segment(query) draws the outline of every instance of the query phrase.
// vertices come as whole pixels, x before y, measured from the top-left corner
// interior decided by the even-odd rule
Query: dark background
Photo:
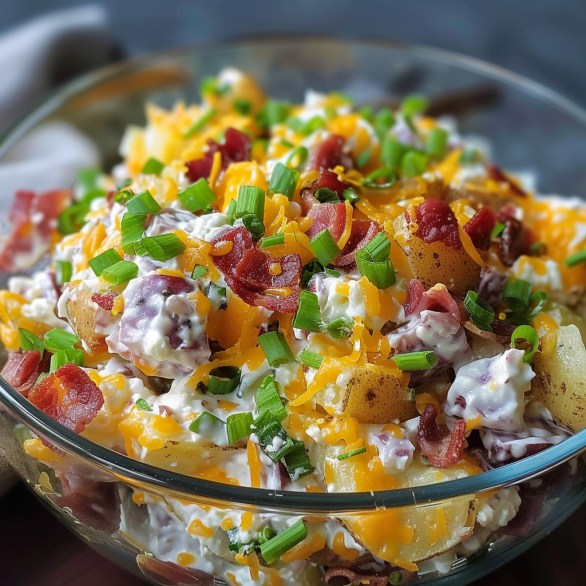
[[[106,0],[101,3],[109,13],[112,35],[121,55],[133,55],[173,46],[262,34],[309,34],[350,38],[385,39],[434,46],[462,53],[492,62],[538,81],[586,107],[586,0],[494,0],[486,1],[358,0],[235,1],[223,0]],[[0,500],[0,585],[12,586],[139,586],[140,582],[114,567],[77,540],[45,511],[21,485]],[[586,583],[586,512],[585,508],[529,552],[481,581],[477,585],[521,586],[572,586]],[[27,20],[52,10],[85,4],[74,0],[0,0],[0,34]]]

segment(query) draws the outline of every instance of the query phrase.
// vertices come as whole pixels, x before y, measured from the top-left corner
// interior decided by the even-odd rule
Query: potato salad
[[[102,446],[174,473],[234,486],[309,493],[372,492],[433,484],[476,475],[546,450],[586,426],[585,351],[586,207],[580,200],[535,194],[531,185],[493,164],[487,143],[460,135],[453,119],[427,117],[428,99],[414,94],[378,110],[354,105],[346,94],[308,91],[301,105],[267,97],[249,76],[232,68],[202,82],[200,105],[176,104],[170,111],[149,103],[144,127],[129,126],[121,140],[120,161],[110,172],[82,170],[72,190],[17,193],[9,217],[13,229],[1,239],[0,271],[15,273],[0,296],[0,337],[9,354],[1,376],[36,407],[65,427]],[[290,516],[212,507],[156,496],[135,487],[131,499],[119,499],[119,534],[173,571],[213,585],[213,575],[228,586],[369,583],[378,585],[406,583],[433,571],[447,571],[457,557],[468,556],[497,535],[518,534],[524,493],[515,486],[426,508],[411,507],[337,518]],[[63,452],[35,435],[23,441],[26,452],[56,471],[63,483],[61,499],[76,491],[63,463]],[[128,511],[138,504],[145,515],[141,524]]]

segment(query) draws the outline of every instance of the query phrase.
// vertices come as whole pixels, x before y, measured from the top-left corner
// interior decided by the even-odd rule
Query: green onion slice
[[[381,262],[389,259],[391,247],[391,243],[387,235],[383,232],[380,232],[374,236],[374,238],[363,248],[356,253],[363,258],[376,262]]]
[[[139,271],[137,265],[131,261],[121,260],[121,261],[111,266],[104,269],[102,273],[102,278],[111,283],[116,285],[125,283],[137,277]]]
[[[424,370],[432,368],[437,364],[438,360],[433,351],[422,351],[420,352],[415,352],[411,353],[399,354],[392,356],[393,359],[400,370],[406,370],[410,371],[417,370]]]
[[[277,100],[269,100],[264,109],[266,120],[266,124],[270,127],[285,121],[289,115],[291,107],[288,103],[276,101]]]
[[[396,275],[392,262],[388,257],[385,261],[375,262],[368,260],[363,256],[361,256],[357,253],[355,258],[360,274],[366,278],[379,289],[385,289],[395,284],[396,280]]]
[[[288,167],[291,165],[297,168],[301,167],[307,159],[308,155],[308,150],[305,146],[300,146],[295,148],[289,156],[286,161],[286,166]]]
[[[324,270],[326,274],[327,275],[331,277],[338,278],[341,276],[341,272],[336,270],[326,268]]]
[[[522,313],[526,311],[528,306],[531,293],[531,283],[521,279],[514,280],[510,278],[505,283],[503,294],[503,300],[513,311]]]
[[[361,185],[370,189],[386,189],[394,184],[396,180],[396,176],[394,170],[389,167],[383,167],[372,172],[361,181]],[[382,183],[377,182],[378,179],[383,179]]]
[[[358,114],[365,120],[372,124],[374,122],[375,118],[373,112],[372,107],[368,106],[364,106],[366,107],[363,107],[358,110]],[[391,111],[387,109],[389,112]],[[392,117],[392,112],[391,115]]]
[[[178,194],[178,198],[186,209],[193,212],[202,210],[216,201],[216,196],[210,187],[205,178],[200,178],[197,182]]]
[[[42,358],[43,357],[45,348],[43,340],[31,332],[23,328],[19,328],[19,345],[22,350],[29,351],[39,351]]]
[[[251,234],[254,239],[258,239],[262,237],[265,231],[265,228],[263,222],[257,218],[254,214],[250,213],[241,217],[241,220],[244,226]]]
[[[312,259],[303,269],[301,287],[306,288],[312,276],[316,274],[324,272],[324,266],[316,259]]]
[[[270,411],[279,421],[283,421],[288,415],[286,408],[284,407],[278,392],[276,383],[273,376],[268,375],[264,378],[255,397],[255,403],[256,403],[259,415],[261,415],[266,411]]]
[[[138,410],[142,411],[151,412],[152,412],[152,409],[147,402],[143,398],[139,398],[136,402],[135,404]]]
[[[122,260],[118,254],[114,249],[109,249],[94,258],[89,260],[88,263],[91,268],[96,276],[101,276],[104,270],[118,263]]]
[[[574,254],[565,259],[565,263],[568,267],[572,267],[577,265],[586,261],[586,249]]]
[[[140,240],[140,245],[135,248],[136,253],[140,256],[150,256],[153,260],[162,261],[167,261],[183,253],[186,247],[185,243],[174,233],[162,234],[151,237],[145,237]]]
[[[79,366],[84,366],[84,354],[83,350],[70,347],[58,350],[51,356],[50,367],[50,372],[52,373],[56,371],[65,364],[69,363],[73,363]]]
[[[249,115],[251,111],[252,107],[252,102],[248,99],[238,99],[233,102],[233,106],[236,111],[240,114],[244,116]]]
[[[56,263],[56,282],[58,286],[62,286],[66,283],[70,281],[72,276],[72,265],[70,261],[57,260]]]
[[[543,256],[547,254],[547,246],[545,242],[535,242],[537,243],[533,243],[530,247],[530,251],[533,256]]]
[[[226,429],[229,443],[233,444],[242,439],[248,437],[251,433],[251,426],[254,420],[251,412],[244,413],[239,413],[231,415],[227,418],[226,425]]]
[[[324,359],[324,356],[307,350],[302,350],[298,356],[300,362],[305,365],[315,369],[319,369]]]
[[[461,163],[476,163],[481,161],[482,159],[481,153],[477,149],[471,148],[466,148],[460,156],[459,161]]]
[[[400,143],[392,136],[388,135],[384,140],[381,147],[381,162],[387,167],[394,169],[399,169],[403,157],[407,150],[407,147]]]
[[[511,348],[518,349],[517,342],[519,340],[524,340],[531,346],[525,350],[525,355],[523,359],[524,363],[530,363],[532,359],[539,347],[539,336],[536,330],[530,326],[526,325],[521,325],[515,329],[511,337]]]
[[[124,214],[121,223],[121,246],[126,253],[130,254],[134,254],[134,243],[142,238],[146,221],[146,214],[135,215],[128,212]]]
[[[156,159],[151,157],[146,162],[142,169],[142,174],[151,174],[158,175],[162,172],[165,167],[164,163]]]
[[[126,204],[129,212],[135,215],[146,214],[150,213],[155,214],[161,211],[161,206],[156,201],[149,191],[144,192],[139,194],[128,200]]]
[[[542,311],[544,306],[547,299],[547,293],[543,289],[531,294],[529,301],[529,307],[533,308],[525,314],[528,321],[530,321],[536,317]]]
[[[47,332],[44,337],[44,345],[47,350],[51,352],[56,352],[59,350],[63,350],[73,347],[81,341],[75,334],[56,328]]]
[[[295,443],[287,434],[285,430],[279,421],[272,412],[267,410],[258,417],[254,422],[254,429],[259,441],[259,444],[268,457],[274,462],[278,462],[282,458],[292,451],[295,447]]]
[[[365,446],[358,448],[344,452],[336,456],[336,458],[340,461],[353,457],[366,452],[366,446]]]
[[[217,110],[215,108],[211,108],[202,115],[199,119],[194,122],[184,134],[184,138],[190,138],[196,133],[202,130],[213,117],[217,114]]]
[[[382,108],[377,114],[374,120],[374,128],[379,140],[383,140],[383,138],[387,133],[394,125],[396,121],[394,115],[391,110],[387,108]]]
[[[196,264],[194,268],[192,273],[191,278],[195,280],[205,275],[208,271],[207,267],[206,267],[202,265]]]
[[[492,331],[491,324],[494,319],[495,312],[491,306],[474,291],[469,290],[464,300],[464,305],[466,309],[470,314],[472,322],[479,328],[486,331]]]
[[[393,586],[398,585],[403,579],[403,575],[401,571],[396,570],[396,571],[391,572],[388,579],[389,583]]]
[[[300,519],[285,530],[260,546],[261,553],[267,564],[271,564],[288,551],[307,537],[307,530],[302,520]]]
[[[261,223],[263,222],[265,202],[265,193],[261,188],[251,185],[244,185],[239,188],[235,212],[236,217],[242,217],[247,214],[253,214]]]
[[[505,228],[505,224],[500,222],[495,225],[495,226],[491,234],[491,239],[495,239],[496,238],[502,233]]]
[[[318,298],[316,294],[310,291],[302,290],[299,297],[299,307],[297,312],[293,321],[293,327],[303,330],[313,332],[318,332],[322,330],[323,326]]]
[[[417,152],[412,149],[404,154],[401,160],[400,168],[402,176],[407,178],[419,176],[425,173],[428,159],[427,156],[422,153]]]
[[[241,379],[241,372],[239,368],[235,366],[222,366],[211,370],[209,374],[208,393],[216,395],[222,395],[231,393],[239,386]]]
[[[354,188],[351,187],[344,190],[343,195],[344,199],[347,200],[352,204],[354,204],[360,200],[360,198],[357,194]]]
[[[270,366],[275,367],[294,361],[294,357],[286,340],[282,333],[277,331],[271,331],[259,336],[258,340]]]
[[[352,334],[354,322],[350,319],[345,317],[341,317],[335,320],[334,320],[328,324],[327,329],[328,333],[335,339],[340,340],[344,339],[348,337]]]
[[[441,159],[445,156],[448,137],[447,131],[441,128],[436,127],[429,132],[425,148],[426,154],[437,159]]]
[[[429,100],[424,96],[416,94],[412,94],[405,97],[402,102],[400,107],[401,113],[405,116],[412,116],[422,114],[426,111],[429,106]]]
[[[205,429],[210,425],[220,424],[225,425],[225,422],[220,419],[214,415],[204,410],[198,417],[197,416],[189,426],[189,430],[195,433],[200,434],[201,429],[201,433],[205,433]],[[202,429],[202,425],[204,426]]]
[[[283,233],[281,234],[277,234],[266,237],[262,239],[260,248],[267,248],[269,247],[283,244],[285,241],[285,234]]]
[[[330,203],[337,204],[341,202],[336,192],[328,188],[319,188],[314,194],[315,198],[322,203]]]
[[[272,197],[276,193],[283,194],[290,200],[292,199],[296,189],[299,178],[299,171],[290,169],[281,163],[277,163],[274,168],[271,177],[268,190],[269,197]]]
[[[315,468],[312,464],[308,456],[303,441],[294,441],[294,447],[284,458],[284,462],[290,477],[293,482],[314,472]]]
[[[327,228],[320,232],[310,240],[309,245],[310,248],[318,260],[324,267],[326,266],[339,255],[340,251],[335,241]]]
[[[369,161],[371,157],[371,149],[367,147],[367,148],[363,150],[356,160],[356,166],[358,169],[362,169]]]

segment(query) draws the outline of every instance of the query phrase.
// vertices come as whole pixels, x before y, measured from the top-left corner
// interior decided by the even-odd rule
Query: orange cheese
[[[296,561],[306,559],[314,553],[323,549],[325,542],[323,536],[318,533],[308,540],[307,539],[298,544],[280,557],[282,561],[287,564]]]

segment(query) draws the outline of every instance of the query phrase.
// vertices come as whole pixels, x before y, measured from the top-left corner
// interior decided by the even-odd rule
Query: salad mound
[[[0,269],[7,272],[25,271],[49,252],[49,263],[30,276],[14,276],[0,296],[0,338],[10,353],[1,376],[32,403],[63,426],[105,447],[176,473],[237,486],[307,492],[361,492],[413,487],[475,475],[544,450],[586,427],[584,294],[586,290],[586,207],[578,200],[534,195],[529,177],[522,180],[492,164],[486,142],[460,135],[452,119],[426,117],[427,98],[409,95],[394,109],[355,108],[347,95],[308,92],[301,106],[267,98],[250,77],[231,68],[202,83],[201,105],[178,104],[170,111],[148,104],[146,127],[128,127],[119,150],[123,161],[109,173],[82,170],[73,191],[18,192],[9,217],[14,229],[3,238]],[[148,571],[207,579],[217,575],[228,584],[336,584],[364,579],[376,584],[401,583],[433,571],[447,571],[457,556],[466,556],[511,529],[524,501],[517,486],[489,494],[462,496],[439,505],[398,509],[340,518],[290,516],[212,507],[157,496],[134,488],[132,498],[95,496],[96,502],[114,502],[121,535],[151,554]],[[67,455],[46,441],[32,436],[23,442],[26,452],[51,467],[62,483],[60,507],[75,492]],[[138,523],[130,510],[139,505],[148,522]]]

